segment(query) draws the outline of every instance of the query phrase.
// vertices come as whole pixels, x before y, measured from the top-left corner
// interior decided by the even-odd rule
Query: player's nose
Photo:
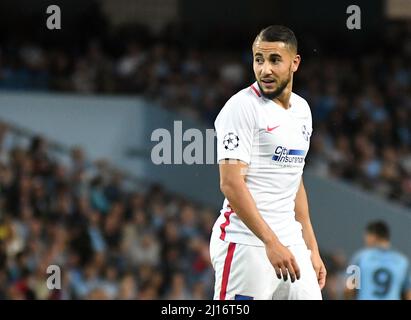
[[[261,72],[261,76],[263,77],[273,75],[273,71],[270,64],[269,63],[265,63],[262,65]]]

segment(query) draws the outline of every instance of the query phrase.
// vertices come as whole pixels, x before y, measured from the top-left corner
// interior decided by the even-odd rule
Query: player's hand
[[[265,247],[267,256],[274,268],[278,278],[287,281],[289,273],[291,282],[300,279],[300,270],[295,258],[289,249],[281,244],[278,242],[274,244],[266,244]]]
[[[326,276],[327,272],[324,264],[318,252],[312,252],[311,255],[311,259],[318,281],[321,290],[322,289],[323,289],[325,285],[326,281]]]

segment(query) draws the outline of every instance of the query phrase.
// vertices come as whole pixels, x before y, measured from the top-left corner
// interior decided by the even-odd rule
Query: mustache
[[[258,80],[257,82],[258,87],[259,86],[260,91],[264,97],[265,97],[272,100],[273,99],[277,98],[284,90],[288,84],[291,80],[291,77],[288,78],[278,84],[277,88],[272,92],[271,93],[265,92],[260,83],[262,80],[261,78],[259,82]]]

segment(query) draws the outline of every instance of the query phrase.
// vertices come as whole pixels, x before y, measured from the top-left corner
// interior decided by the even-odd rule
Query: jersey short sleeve
[[[253,112],[251,103],[247,103],[247,99],[242,99],[238,96],[233,96],[225,105],[217,117],[215,122],[215,126],[217,137],[217,160],[230,159],[240,160],[248,164],[250,164],[255,124],[255,117]]]

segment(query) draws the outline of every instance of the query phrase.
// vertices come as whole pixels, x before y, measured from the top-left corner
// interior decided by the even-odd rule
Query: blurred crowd
[[[82,51],[69,51],[53,48],[44,48],[37,43],[25,42],[18,45],[0,45],[0,90],[8,90],[72,92],[83,94],[116,94],[141,95],[155,103],[160,104],[164,107],[190,114],[193,118],[204,119],[211,123],[224,103],[236,89],[248,82],[244,58],[224,53],[204,52],[195,48],[183,48],[163,42],[154,42],[147,45],[133,40],[127,41],[118,54],[110,54],[99,41],[91,40]]]
[[[298,75],[298,91],[311,103],[314,125],[314,131],[307,166],[321,175],[330,176],[360,185],[364,188],[376,192],[386,198],[399,201],[409,207],[411,206],[411,24],[406,28],[392,28],[382,38],[379,50],[349,58],[315,60],[305,66]]]
[[[212,227],[218,214],[217,210],[197,205],[180,196],[167,193],[159,186],[130,186],[119,172],[111,169],[105,160],[90,162],[81,148],[75,146],[69,155],[62,157],[54,152],[44,137],[25,138],[23,142],[12,138],[14,134],[5,124],[0,124],[0,299],[122,299],[139,299],[196,300],[213,299],[214,275],[209,256],[209,239]],[[321,252],[328,271],[327,284],[323,292],[324,299],[343,299],[346,259],[343,253],[333,253]],[[59,274],[49,270],[49,265],[61,268]],[[48,289],[47,284],[56,285],[56,289]]]
[[[25,147],[20,144],[6,143],[8,132],[5,126],[0,128],[0,299],[211,299],[215,277],[210,266],[208,247],[209,236],[216,213],[209,209],[196,206],[180,197],[167,194],[158,186],[151,186],[148,190],[130,191],[125,186],[124,177],[108,170],[104,162],[89,163],[80,148],[74,148],[68,160],[64,162],[52,155],[45,139],[41,137],[34,137]],[[61,290],[49,290],[46,284],[49,276],[55,277],[55,273],[46,274],[49,265],[59,266],[61,273]],[[60,284],[54,277],[48,280],[53,285]]]
[[[214,277],[209,258],[208,243],[212,225],[218,213],[213,209],[201,207],[179,196],[167,193],[158,186],[138,191],[125,188],[125,176],[108,170],[105,165],[89,163],[83,149],[75,148],[66,162],[52,155],[45,138],[35,137],[25,146],[5,143],[10,132],[4,124],[0,128],[0,299],[210,299],[213,293]],[[313,114],[314,130],[307,168],[320,175],[343,179],[411,207],[411,24],[398,24],[388,28],[381,36],[381,45],[378,49],[353,56],[342,52],[337,55],[322,55],[322,46],[316,46],[316,54],[306,54],[295,78],[294,90],[309,101]],[[10,90],[139,95],[166,108],[182,112],[211,126],[220,109],[232,94],[253,82],[251,49],[237,52],[182,48],[166,42],[154,42],[148,45],[131,39],[115,54],[110,54],[99,41],[91,41],[85,49],[64,50],[44,47],[36,43],[0,44],[0,90]],[[323,254],[329,274],[323,297],[331,299],[341,298],[342,271],[345,264],[342,254]],[[52,264],[61,266],[62,290],[49,290],[44,285],[48,276],[44,271]]]
[[[295,78],[295,91],[307,99],[313,111],[314,129],[311,151],[307,160],[308,167],[320,175],[336,177],[377,192],[385,197],[398,200],[411,207],[411,24],[401,24],[390,25],[381,36],[381,45],[375,50],[355,55],[345,54],[321,55],[323,48],[314,41],[317,54],[307,53]],[[251,53],[249,48],[241,52],[202,50],[198,48],[182,48],[169,42],[154,42],[149,45],[130,40],[112,56],[98,41],[91,41],[84,50],[64,50],[45,48],[30,42],[0,47],[0,89],[41,90],[90,94],[138,94],[164,107],[182,112],[211,126],[220,109],[233,93],[253,82]]]

